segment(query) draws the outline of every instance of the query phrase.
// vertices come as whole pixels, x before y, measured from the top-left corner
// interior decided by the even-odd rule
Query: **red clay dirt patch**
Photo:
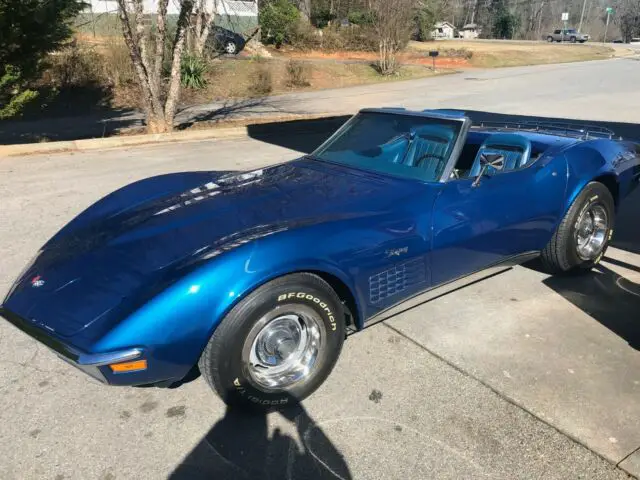
[[[290,51],[280,51],[281,55],[290,58],[312,60],[319,60],[356,61],[365,61],[373,63],[377,61],[378,57],[377,53],[373,52],[359,51],[341,51],[329,52],[316,50],[300,51],[288,50]],[[397,56],[401,64],[408,65],[415,65],[432,66],[432,59],[426,53],[404,52]],[[467,59],[463,58],[454,58],[441,56],[436,59],[436,68],[471,68],[471,65]]]

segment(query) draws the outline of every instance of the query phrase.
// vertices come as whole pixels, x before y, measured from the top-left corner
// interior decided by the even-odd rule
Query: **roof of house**
[[[474,23],[470,23],[465,25],[461,28],[466,29],[477,29],[478,27],[478,25]]]
[[[441,28],[445,26],[448,26],[452,28],[455,28],[453,24],[449,22],[445,21],[443,22],[436,22],[434,26],[436,27],[434,28]]]

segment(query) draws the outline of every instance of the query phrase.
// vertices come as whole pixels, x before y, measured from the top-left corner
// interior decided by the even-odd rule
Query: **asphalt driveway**
[[[247,478],[297,479],[520,478],[628,478],[624,470],[640,475],[640,355],[639,347],[640,275],[639,194],[622,213],[617,237],[620,248],[612,248],[600,271],[578,280],[552,279],[532,268],[520,267],[432,302],[348,338],[338,366],[325,385],[299,409],[282,414],[247,416],[225,408],[200,378],[174,389],[104,387],[94,382],[6,323],[0,323],[0,479]],[[210,169],[246,169],[291,158],[296,152],[257,140],[245,139],[156,146],[126,150],[0,159],[0,295],[38,247],[63,224],[99,197],[129,182],[152,175],[176,171]]]

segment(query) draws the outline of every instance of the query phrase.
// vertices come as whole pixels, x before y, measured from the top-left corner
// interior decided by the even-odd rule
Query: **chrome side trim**
[[[509,270],[514,266],[521,264],[538,257],[540,252],[528,252],[513,257],[486,268],[458,278],[444,284],[433,287],[410,298],[402,301],[374,315],[365,321],[365,326],[380,322],[430,301],[488,278],[505,272]]]
[[[142,350],[138,348],[133,348],[125,350],[105,353],[93,354],[81,354],[76,362],[80,365],[102,366],[117,363],[133,360],[142,356]]]

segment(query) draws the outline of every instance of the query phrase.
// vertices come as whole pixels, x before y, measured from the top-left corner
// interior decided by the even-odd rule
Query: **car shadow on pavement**
[[[603,265],[598,265],[593,271],[585,275],[552,276],[544,280],[543,283],[582,310],[624,340],[634,349],[640,350],[640,284],[632,281],[614,272]],[[633,270],[640,271],[638,267],[605,257],[604,261]]]
[[[303,479],[307,480],[336,479],[350,480],[352,477],[345,459],[320,428],[310,417],[302,405],[296,405],[276,413],[252,412],[227,406],[224,417],[217,422],[169,476],[171,480],[227,478],[242,479]],[[279,426],[272,428],[271,435],[269,426],[276,420]],[[280,415],[283,419],[273,418]]]
[[[612,242],[612,246],[631,253],[640,254],[640,223],[638,220],[640,217],[640,188],[638,188],[623,201],[617,214],[614,236]]]
[[[249,137],[261,141],[301,152],[307,154],[313,151],[336,131],[341,126],[350,118],[350,115],[342,115],[340,116],[333,116],[317,119],[284,121],[249,125],[248,130]]]

